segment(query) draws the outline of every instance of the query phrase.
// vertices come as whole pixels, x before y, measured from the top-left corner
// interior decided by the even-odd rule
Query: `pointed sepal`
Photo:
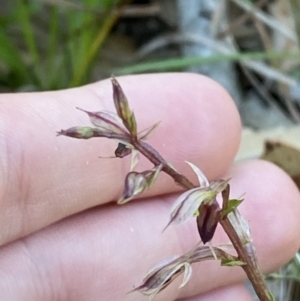
[[[207,187],[209,186],[209,182],[205,175],[204,174],[200,169],[200,168],[195,165],[192,163],[188,161],[185,161],[193,170],[196,174],[198,178],[200,188],[201,187]]]
[[[127,134],[127,132],[122,124],[120,119],[115,113],[107,111],[91,112],[77,107],[77,109],[81,111],[86,113],[90,119],[91,123],[95,126],[99,128],[104,131],[116,133],[121,134]]]
[[[149,138],[152,134],[156,128],[157,128],[161,121],[159,121],[157,122],[151,126],[145,129],[138,133],[138,139],[141,140],[145,140]]]
[[[142,172],[142,173],[145,177],[147,182],[147,187],[148,189],[151,188],[157,179],[159,174],[161,171],[163,167],[163,165],[161,164],[159,165],[154,167],[153,169]]]

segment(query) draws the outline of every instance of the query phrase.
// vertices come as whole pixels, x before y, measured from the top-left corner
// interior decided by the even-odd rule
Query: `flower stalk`
[[[57,134],[79,139],[87,139],[101,137],[118,140],[118,145],[115,151],[115,157],[120,159],[131,154],[132,160],[130,171],[125,178],[123,194],[117,203],[124,204],[151,187],[162,171],[172,177],[174,181],[186,190],[176,201],[172,209],[170,220],[167,226],[183,222],[196,215],[197,226],[201,241],[193,250],[170,261],[164,263],[149,272],[141,285],[134,289],[152,298],[169,284],[173,280],[181,274],[185,274],[180,287],[184,286],[190,278],[192,272],[191,265],[199,261],[214,259],[220,260],[222,265],[233,266],[241,266],[252,284],[258,296],[261,301],[270,301],[274,300],[266,285],[264,278],[259,268],[254,247],[251,240],[249,226],[237,209],[242,200],[229,198],[230,188],[228,183],[230,179],[224,180],[220,179],[215,181],[209,182],[199,168],[191,163],[187,162],[198,176],[199,186],[194,185],[191,181],[172,167],[151,145],[144,141],[158,126],[158,122],[146,129],[139,132],[135,116],[121,87],[114,77],[112,81],[114,102],[117,114],[112,112],[91,112],[79,109],[87,114],[91,122],[96,127],[73,127],[66,130],[62,130]],[[221,224],[238,256],[230,255],[220,248],[212,247],[210,242],[214,235],[217,224]],[[154,164],[153,168],[142,172],[137,172],[133,170],[138,161],[138,154],[141,154]],[[221,192],[223,201],[221,207],[216,198]],[[203,246],[208,242],[210,246]]]
[[[251,283],[257,295],[261,301],[272,301],[273,298],[264,280],[264,278],[260,270],[254,265],[252,260],[245,249],[243,243],[239,237],[235,229],[230,222],[227,216],[225,216],[220,220],[220,224],[226,233],[238,255],[239,260],[245,263],[242,267]],[[176,182],[188,190],[195,188],[195,187],[184,175],[177,173],[177,171],[169,167],[170,168],[163,168],[163,171],[173,178],[175,182]],[[137,141],[134,146],[138,146],[139,151],[152,162],[158,164],[163,164],[165,161],[159,154],[158,157],[155,150],[153,153],[152,148],[145,148],[145,145],[140,143]],[[225,199],[225,204],[229,202]],[[228,198],[229,196],[229,187],[228,189]]]

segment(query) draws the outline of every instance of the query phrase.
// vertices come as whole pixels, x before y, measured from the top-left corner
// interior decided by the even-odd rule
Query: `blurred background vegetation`
[[[90,82],[97,60],[101,66],[99,59],[99,54],[104,43],[110,34],[119,17],[119,13],[116,9],[121,1],[117,0],[88,0],[80,2],[58,1],[29,1],[17,0],[15,1],[1,1],[2,6],[0,20],[0,80],[1,90],[7,91],[22,90],[49,90],[65,88]]]
[[[231,94],[239,108],[244,126],[257,130],[269,128],[279,125],[289,126],[300,123],[300,53],[299,49],[300,33],[300,0],[110,0],[0,0],[0,92],[12,92],[54,90],[78,86],[115,75],[150,72],[173,71],[186,71],[202,73],[220,82]],[[268,276],[278,292],[278,300],[300,300],[300,290],[298,285],[300,278],[299,254],[292,262],[278,272]]]

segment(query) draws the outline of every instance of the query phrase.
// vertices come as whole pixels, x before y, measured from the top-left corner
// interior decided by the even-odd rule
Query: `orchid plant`
[[[126,175],[123,194],[118,201],[118,204],[124,204],[130,201],[154,184],[161,172],[165,172],[174,179],[176,183],[182,186],[185,190],[178,198],[171,209],[170,218],[166,227],[182,223],[195,216],[196,218],[200,241],[192,250],[187,253],[162,262],[148,272],[142,283],[133,290],[149,296],[151,299],[171,283],[174,279],[183,273],[182,288],[189,280],[192,273],[192,264],[207,260],[218,260],[223,266],[241,266],[252,284],[258,296],[261,301],[269,301],[274,300],[266,285],[258,264],[254,246],[251,239],[249,226],[237,209],[243,199],[230,199],[230,179],[221,179],[209,182],[205,176],[198,167],[191,163],[187,162],[197,175],[200,184],[195,186],[192,182],[179,172],[168,162],[149,144],[145,140],[158,127],[158,122],[148,128],[139,132],[137,126],[135,116],[121,87],[116,79],[112,77],[113,96],[116,113],[107,111],[95,112],[90,112],[80,109],[88,115],[94,127],[73,127],[66,130],[62,130],[57,134],[80,139],[88,139],[96,137],[103,137],[118,140],[118,145],[115,151],[115,157],[123,158],[128,155],[132,156],[130,172]],[[231,255],[221,246],[215,247],[210,244],[218,224],[222,225],[237,255]],[[153,168],[142,172],[135,172],[134,168],[138,161],[139,154],[143,155],[153,163]],[[222,198],[222,206],[216,199],[219,194]]]

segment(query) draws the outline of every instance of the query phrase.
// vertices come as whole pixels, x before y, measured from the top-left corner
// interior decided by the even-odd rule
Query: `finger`
[[[67,128],[80,125],[89,125],[88,116],[74,108],[78,106],[90,111],[113,110],[112,90],[110,81],[106,80],[96,84],[64,91],[7,95],[1,95],[0,130],[1,138],[0,149],[1,153],[0,170],[1,207],[0,214],[0,244],[7,242],[35,231],[62,218],[93,206],[118,199],[121,195],[125,175],[129,170],[129,161],[117,159],[99,159],[99,157],[112,155],[117,143],[103,139],[79,140],[63,137],[56,137],[55,133],[62,128]],[[163,120],[150,143],[181,171],[192,174],[183,160],[189,160],[199,165],[210,178],[218,176],[228,167],[237,149],[240,132],[240,123],[236,109],[230,97],[219,85],[204,77],[190,74],[163,74],[159,75],[130,76],[119,79],[137,116],[139,129],[143,129],[159,120]],[[179,188],[166,176],[162,176],[158,184],[149,191],[148,196],[169,192]],[[152,166],[142,162],[141,169]]]
[[[142,280],[149,269],[162,260],[177,254],[181,255],[195,246],[199,239],[194,220],[179,226],[170,227],[163,235],[161,231],[168,219],[171,196],[140,202],[135,202],[122,207],[111,205],[93,209],[61,221],[37,233],[0,248],[0,290],[4,300],[25,300],[40,300],[49,301],[55,298],[59,300],[119,300],[126,301],[143,300],[139,293],[125,294]],[[280,266],[292,257],[300,245],[298,231],[300,224],[300,201],[299,192],[288,176],[276,167],[268,163],[255,161],[241,164],[233,168],[229,174],[233,177],[231,185],[232,189],[231,197],[236,197],[243,192],[247,193],[241,208],[241,212],[249,222],[253,235],[253,241],[258,253],[259,261],[264,272],[268,272]],[[241,268],[220,267],[219,262],[204,262],[193,265],[193,273],[190,282],[182,289],[178,289],[181,279],[177,279],[164,291],[157,296],[156,300],[173,300],[205,293],[214,289],[240,282],[246,278]],[[227,238],[219,228],[212,245],[228,242]]]
[[[241,301],[251,301],[253,300],[251,295],[248,289],[242,284],[237,284],[235,285],[229,286],[214,290],[210,292],[200,295],[188,298],[186,298],[178,300],[179,301],[217,301],[215,300],[230,301],[236,300]]]

